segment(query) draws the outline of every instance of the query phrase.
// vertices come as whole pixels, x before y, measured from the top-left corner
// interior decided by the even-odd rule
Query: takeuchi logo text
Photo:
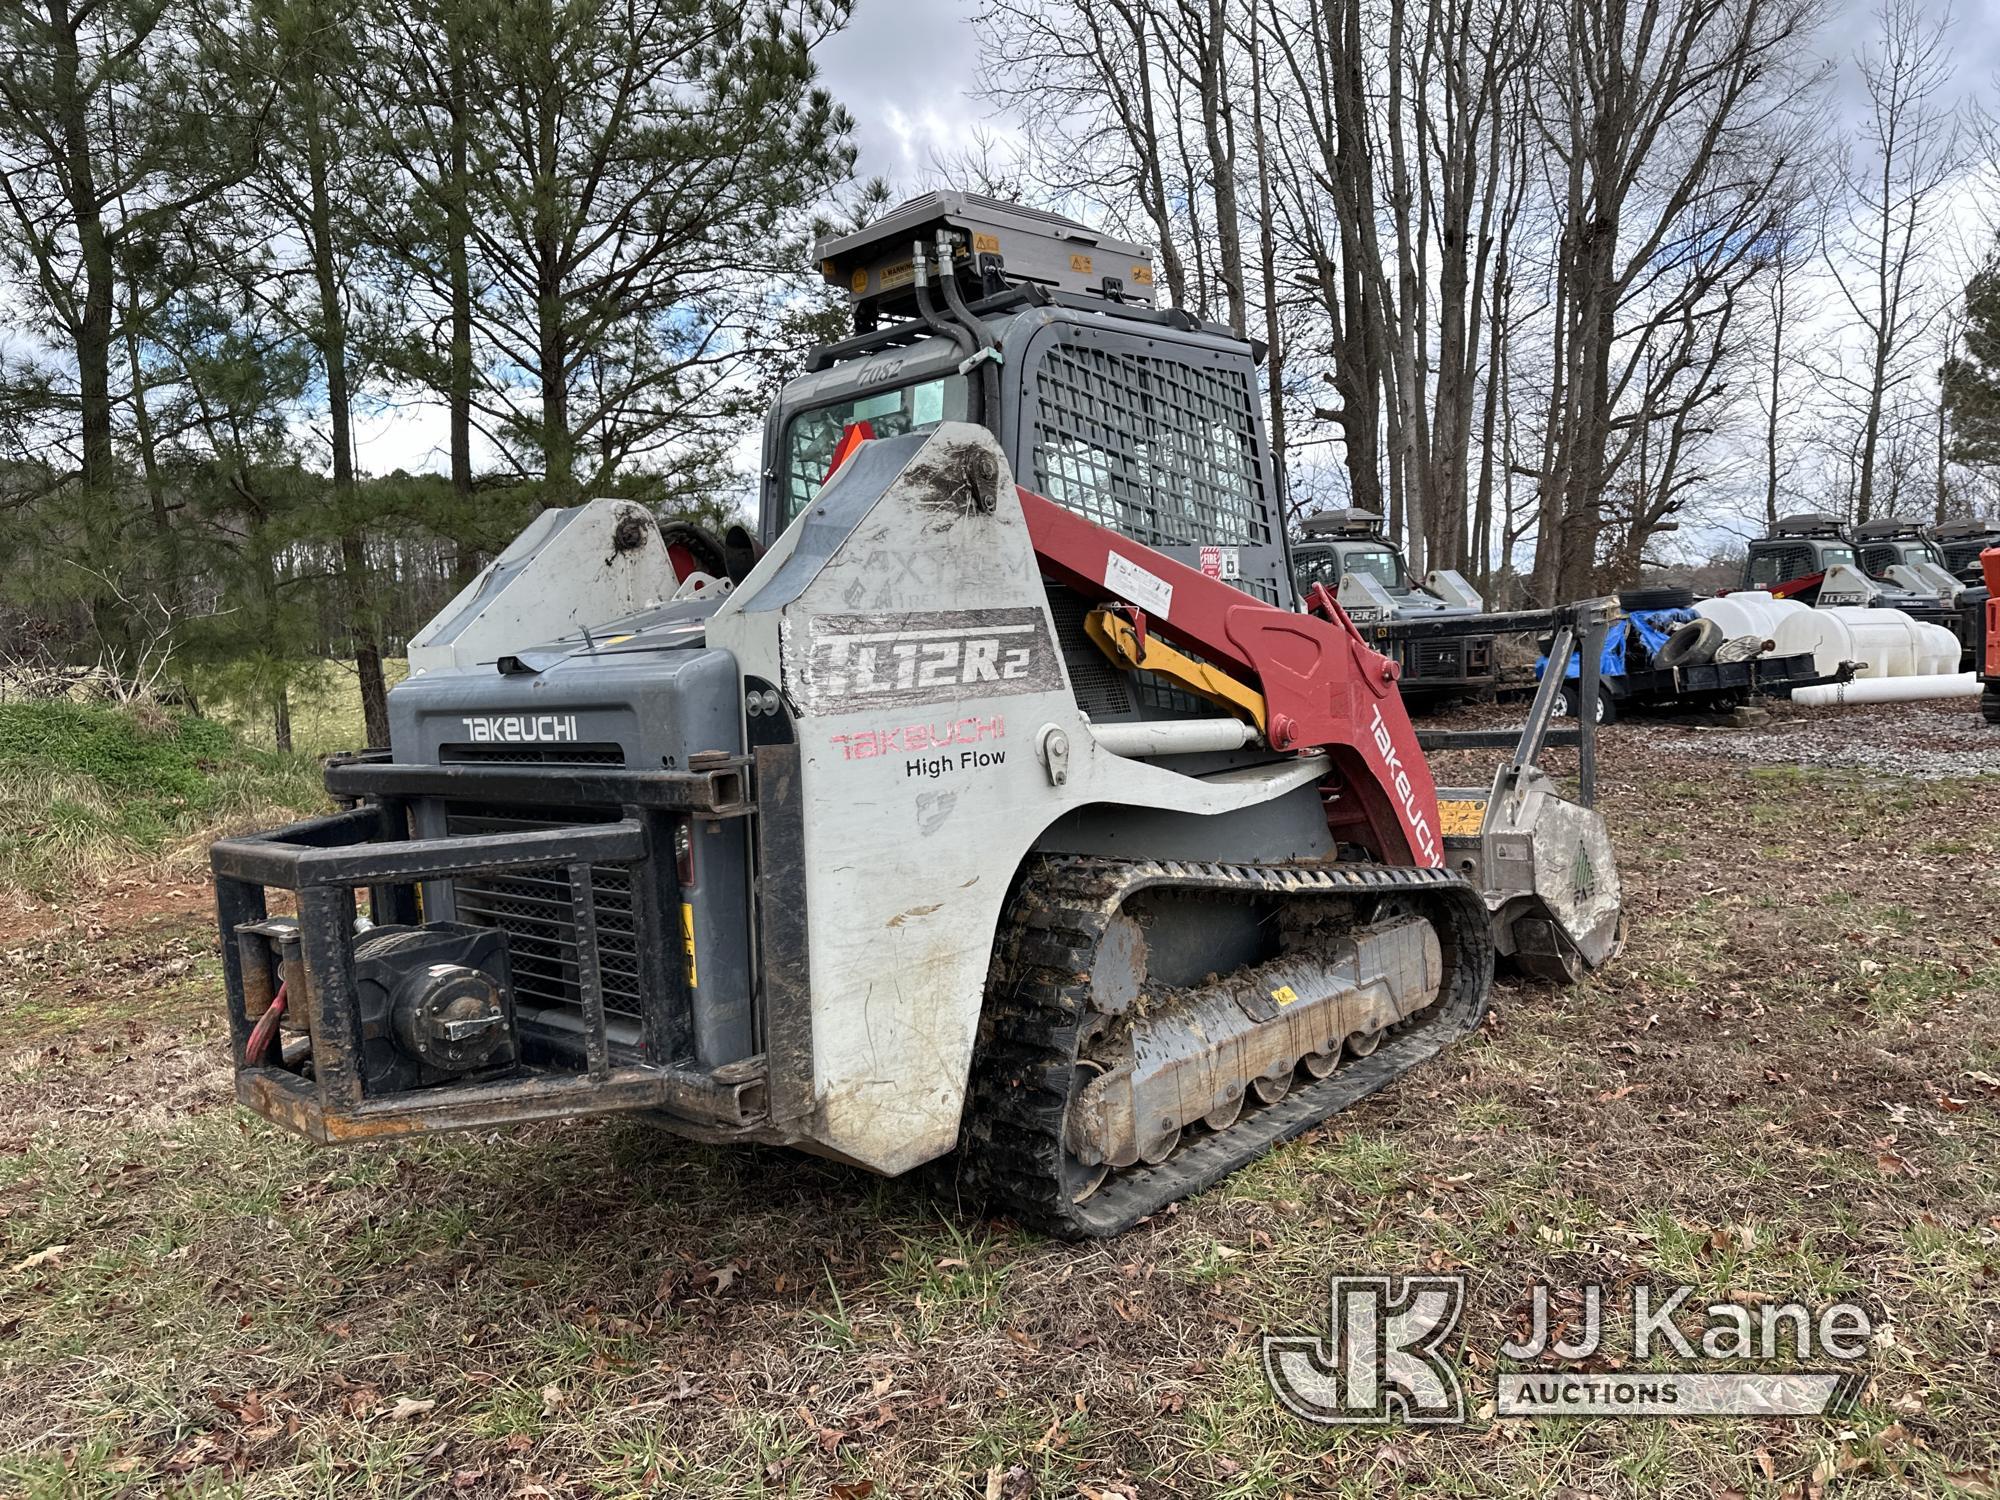
[[[465,716],[460,721],[472,743],[573,743],[579,738],[575,715],[522,715]]]
[[[968,717],[948,722],[927,722],[838,734],[830,737],[830,744],[840,749],[844,759],[851,760],[977,744],[1005,737],[1004,718],[998,715],[989,717]]]
[[[1378,705],[1372,705],[1371,737],[1383,761],[1412,833],[1416,852],[1426,865],[1440,863],[1439,849],[1431,819],[1419,805],[1413,783],[1403,764]]]

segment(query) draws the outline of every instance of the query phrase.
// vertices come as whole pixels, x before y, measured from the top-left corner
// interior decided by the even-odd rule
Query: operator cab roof
[[[2000,536],[2000,521],[1958,520],[1935,526],[1931,534],[1936,541],[1963,541]]]
[[[1305,519],[1300,526],[1302,536],[1311,540],[1334,539],[1363,539],[1384,541],[1383,518],[1377,513],[1358,507],[1341,507],[1317,512]]]
[[[1926,528],[1919,522],[1895,518],[1884,518],[1861,523],[1855,530],[1855,538],[1860,541],[1878,541],[1911,539],[1922,540],[1927,539]]]
[[[1771,539],[1791,537],[1826,537],[1844,540],[1842,519],[1825,513],[1808,512],[1795,514],[1779,518],[1773,526]]]
[[[938,191],[920,195],[894,207],[863,228],[818,240],[814,249],[827,283],[844,287],[854,308],[857,328],[864,331],[883,321],[917,315],[915,247],[934,255],[940,234],[950,241],[953,270],[967,299],[991,296],[1008,287],[1031,286],[1148,308],[1154,305],[1154,275],[1150,253],[1142,246],[1112,237],[1065,216],[962,191]]]

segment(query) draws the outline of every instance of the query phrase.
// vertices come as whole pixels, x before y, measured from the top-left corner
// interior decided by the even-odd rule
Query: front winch
[[[516,1062],[518,1053],[505,935],[493,929],[441,922],[423,927],[384,927],[365,933],[355,945],[354,978],[362,1023],[364,1080],[370,1093],[412,1087]]]

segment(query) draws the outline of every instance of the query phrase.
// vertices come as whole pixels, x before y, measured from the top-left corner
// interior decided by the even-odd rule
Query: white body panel
[[[1881,591],[1880,587],[1857,567],[1849,564],[1839,564],[1826,570],[1814,605],[1815,609],[1824,610],[1868,605]]]
[[[1395,599],[1374,577],[1356,571],[1347,571],[1342,576],[1336,600],[1352,620],[1359,624],[1372,624],[1396,618],[1399,608]]]
[[[1894,565],[1887,570],[1887,577],[1912,593],[1935,595],[1946,603],[1953,603],[1966,586],[1937,564],[1924,560]]]
[[[1324,757],[1303,756],[1200,779],[1111,753],[1097,742],[1070,689],[1014,483],[996,443],[978,427],[948,422],[929,433],[863,445],[714,616],[708,640],[735,653],[741,671],[783,684],[800,746],[815,1110],[803,1134],[882,1173],[902,1172],[954,1146],[996,928],[1016,869],[1048,825],[1072,808],[1107,803],[1211,815],[1264,802],[1325,775]],[[999,469],[990,512],[972,503],[963,478],[982,456]],[[1147,592],[1145,578],[1124,577],[1106,592]],[[1169,616],[1173,603],[1155,596],[1148,609]]]
[[[412,674],[448,666],[473,666],[639,613],[672,598],[678,584],[655,518],[642,506],[624,500],[600,499],[569,509],[542,512],[488,567],[410,640],[408,654]]]
[[[1482,597],[1456,570],[1445,569],[1429,572],[1422,581],[1424,591],[1443,601],[1447,606],[1479,612],[1485,611],[1485,604]]]

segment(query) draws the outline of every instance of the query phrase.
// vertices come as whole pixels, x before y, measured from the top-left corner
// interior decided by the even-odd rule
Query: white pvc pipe
[[[1113,754],[1133,758],[1234,750],[1254,742],[1258,736],[1254,725],[1231,719],[1198,719],[1091,724],[1090,731],[1100,747]]]
[[[1967,673],[1879,678],[1858,678],[1848,682],[1814,685],[1793,690],[1790,701],[1807,706],[1823,706],[1952,698],[1979,695],[1981,687],[1974,673]]]

